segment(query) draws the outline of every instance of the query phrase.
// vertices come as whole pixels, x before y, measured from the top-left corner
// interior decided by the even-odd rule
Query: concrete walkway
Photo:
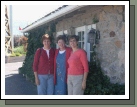
[[[19,58],[19,60],[16,59],[16,61],[14,60],[12,61],[11,59],[9,64],[9,62],[7,63],[5,63],[5,95],[37,95],[37,92],[36,85],[35,85],[29,81],[27,81],[25,77],[24,77],[20,74],[18,72],[18,68],[22,66],[23,62],[24,61]]]

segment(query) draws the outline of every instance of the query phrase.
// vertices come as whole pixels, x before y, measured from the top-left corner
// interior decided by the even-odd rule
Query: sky
[[[72,2],[68,1],[3,1],[1,2],[2,7],[1,8],[3,12],[5,12],[4,7],[5,9],[5,5],[12,5],[12,21],[13,19],[12,26],[12,34],[14,35],[23,34],[19,31],[19,27],[23,28],[39,19],[43,17],[47,14],[55,10],[59,7],[63,5],[82,5],[87,2],[83,1],[84,2],[77,1],[79,2],[75,1],[70,1]],[[3,16],[4,21],[5,23],[4,19],[5,21],[5,16]],[[88,1],[87,4],[89,4]]]
[[[13,20],[25,21],[29,21],[32,22],[44,16],[52,11],[53,11],[59,7],[63,5],[25,5],[27,6],[21,5],[12,5],[13,9],[12,8],[13,12]]]
[[[19,31],[19,27],[22,28],[23,28],[32,23],[41,18],[47,14],[53,11],[62,6],[63,5],[12,5],[12,23],[13,21],[12,28],[13,28],[12,31],[14,35],[21,35],[23,34]]]

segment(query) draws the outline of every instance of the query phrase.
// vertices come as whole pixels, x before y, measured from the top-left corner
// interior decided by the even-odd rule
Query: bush
[[[23,67],[21,67],[19,68],[20,72],[20,74],[24,74],[27,75],[27,76],[30,80],[34,82],[34,75],[32,67],[34,55],[30,55],[32,56],[27,57],[29,56],[26,56],[25,61],[23,63]]]
[[[15,53],[16,56],[21,56],[23,55],[19,53]]]
[[[14,48],[14,49],[11,55],[9,56],[13,57],[17,56],[21,56],[23,55],[21,54],[26,55],[26,53],[23,48],[23,46],[21,46]]]
[[[14,48],[13,52],[16,53],[23,54],[25,53],[23,46],[19,46],[19,47]],[[17,55],[18,55],[19,54],[17,54]]]
[[[17,55],[13,52],[10,56],[11,57],[15,57]]]
[[[115,84],[111,83],[109,77],[103,74],[103,71],[102,73],[100,65],[97,65],[96,62],[89,62],[89,73],[87,79],[87,86],[84,93],[86,95],[124,95],[125,93],[125,85],[121,85],[117,83]]]
[[[25,55],[26,55],[26,52],[21,53]]]

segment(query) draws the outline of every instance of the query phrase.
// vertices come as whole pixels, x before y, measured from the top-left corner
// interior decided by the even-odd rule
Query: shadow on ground
[[[32,84],[29,80],[28,82],[25,77],[24,77],[20,74],[7,74],[9,75],[5,75],[5,95],[37,95],[37,90],[36,85]]]

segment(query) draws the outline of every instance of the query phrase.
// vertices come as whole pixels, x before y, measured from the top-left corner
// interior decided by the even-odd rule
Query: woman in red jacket
[[[54,71],[54,60],[55,50],[50,47],[51,42],[51,38],[50,37],[48,34],[46,34],[42,36],[42,42],[44,46],[44,47],[37,49],[37,50],[34,57],[33,68],[34,73],[35,77],[35,82],[37,86],[38,95],[53,95],[54,89],[54,84],[53,80],[54,76],[53,77]]]
[[[67,61],[69,57],[72,50],[71,48],[65,46],[65,44],[66,40],[64,35],[61,35],[57,37],[57,43],[59,47],[60,48],[56,50],[55,54],[54,65],[55,65],[54,70],[54,79],[55,89],[54,94],[57,95],[67,95],[67,73],[68,65]]]
[[[70,35],[69,42],[70,46],[72,47],[72,51],[71,55],[68,60],[69,67],[68,70],[68,95],[83,95],[84,93],[84,91],[86,87],[86,81],[89,69],[88,68],[88,63],[87,56],[85,50],[81,49],[78,48],[78,36],[74,35],[72,35],[71,37]]]

